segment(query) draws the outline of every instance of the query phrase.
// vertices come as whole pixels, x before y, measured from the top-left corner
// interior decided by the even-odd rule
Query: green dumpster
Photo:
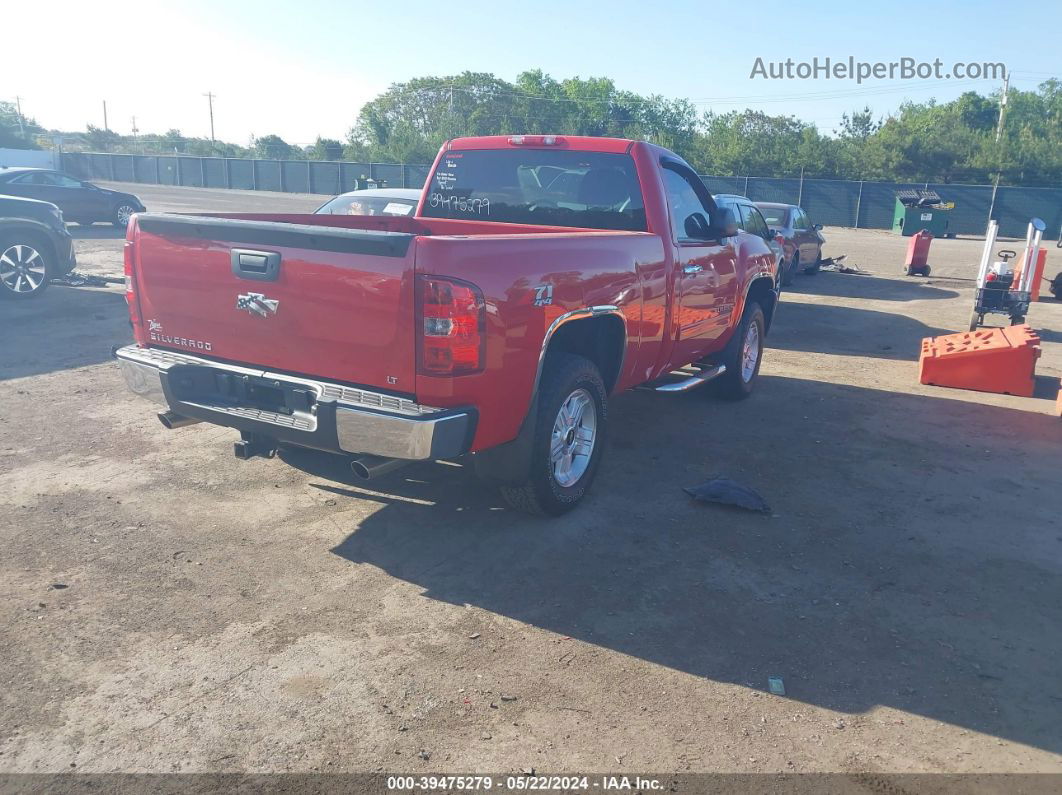
[[[924,229],[931,233],[936,238],[955,236],[949,232],[949,216],[955,205],[951,202],[946,202],[933,190],[902,190],[896,192],[893,231],[904,236],[911,236]]]

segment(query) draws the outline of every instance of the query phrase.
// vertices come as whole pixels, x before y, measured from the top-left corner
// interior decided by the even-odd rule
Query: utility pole
[[[1002,140],[1002,135],[1009,90],[1009,72],[1004,75],[1003,87],[1000,102],[1000,107],[995,140],[999,145]],[[997,151],[998,163],[997,173],[994,181],[988,216],[990,222],[994,212],[1003,164],[1002,146]]]
[[[138,129],[136,123],[136,119],[135,114],[132,118],[132,129],[133,145],[134,151],[137,147],[137,139]]]
[[[19,123],[20,137],[25,137],[25,132],[23,122],[23,118],[21,109],[20,98],[19,96],[15,96],[16,103],[18,122]]]
[[[213,100],[215,96],[212,92],[208,92],[202,95],[208,98],[208,102],[210,123],[210,135],[212,146],[215,142],[214,120],[213,111]]]
[[[109,131],[108,121],[107,116],[107,107],[106,100],[103,100],[103,112],[104,130]]]
[[[1009,87],[1009,71],[1004,77],[1003,86],[1000,103],[1000,107],[996,133],[996,140],[998,143],[1001,139],[1003,128],[1008,97]]]

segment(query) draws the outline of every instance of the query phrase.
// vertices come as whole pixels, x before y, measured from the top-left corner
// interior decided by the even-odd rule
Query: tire
[[[1010,324],[1011,326],[1024,324],[1026,321],[1026,317],[1023,315],[1013,315],[1010,319]]]
[[[795,261],[790,263],[789,265],[785,265],[784,260],[779,266],[782,275],[781,286],[791,286],[794,281],[796,269]]]
[[[753,301],[747,305],[740,324],[717,362],[726,365],[726,372],[712,383],[716,395],[731,400],[741,400],[750,396],[754,388],[762,360],[766,327],[764,313],[759,303]],[[745,353],[752,327],[756,328],[754,345],[755,359],[749,368]]]
[[[539,392],[535,436],[532,442],[531,462],[527,480],[519,485],[504,485],[499,488],[505,500],[515,509],[535,515],[559,516],[575,507],[584,497],[594,479],[601,457],[607,429],[607,392],[597,368],[585,357],[564,353],[554,353],[547,359]]]
[[[116,205],[112,213],[112,224],[118,228],[125,229],[128,225],[129,217],[137,211],[133,205],[126,203],[121,203]]]
[[[980,315],[975,309],[971,315],[969,325],[969,331],[974,331],[980,326],[983,321],[983,315]]]
[[[53,270],[48,249],[39,239],[32,235],[9,234],[0,237],[0,295],[6,298],[27,299],[39,296],[47,287]]]
[[[822,257],[821,256],[821,247],[818,253],[818,255],[813,263],[804,268],[804,274],[811,275],[818,273],[820,269]]]
[[[1062,272],[1054,277],[1050,284],[1050,290],[1053,296],[1058,300],[1062,300]]]

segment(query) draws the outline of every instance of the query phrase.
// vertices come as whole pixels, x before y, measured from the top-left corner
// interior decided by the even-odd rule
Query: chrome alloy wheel
[[[6,288],[15,293],[22,294],[32,293],[41,287],[46,278],[46,264],[39,251],[27,244],[13,244],[0,254],[0,279]]]
[[[591,461],[597,434],[597,417],[596,406],[590,393],[586,389],[580,388],[572,392],[562,404],[554,423],[551,439],[550,458],[554,478],[561,487],[567,488],[575,485],[585,473]]]
[[[130,218],[136,211],[135,208],[127,204],[121,204],[116,210],[116,218],[121,225],[127,226]]]
[[[755,374],[760,354],[760,332],[759,325],[755,322],[750,322],[744,339],[741,358],[741,372],[742,382],[749,383]]]

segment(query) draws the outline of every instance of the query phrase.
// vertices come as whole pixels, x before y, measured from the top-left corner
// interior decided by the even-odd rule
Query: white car
[[[407,216],[413,214],[423,192],[418,189],[392,188],[373,188],[353,191],[338,195],[315,210],[315,214],[355,215],[364,216]]]

